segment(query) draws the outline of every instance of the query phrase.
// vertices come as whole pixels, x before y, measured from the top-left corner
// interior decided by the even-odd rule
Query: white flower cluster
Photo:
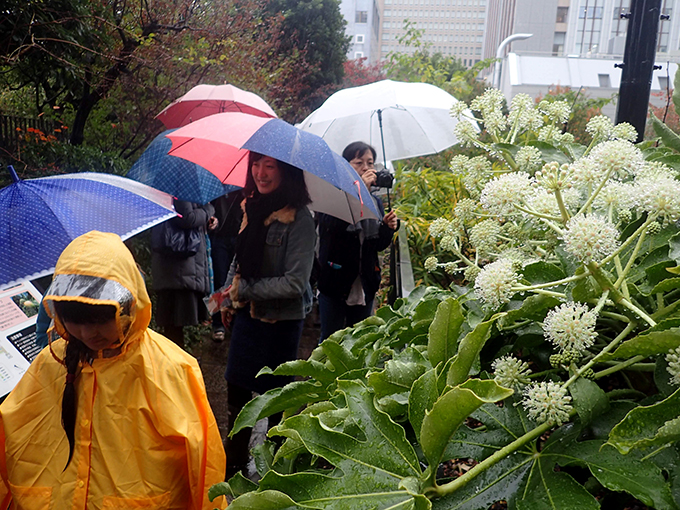
[[[470,146],[475,145],[478,141],[478,137],[479,135],[478,130],[471,121],[463,119],[459,120],[454,128],[454,133],[459,143],[464,146]]]
[[[542,162],[542,153],[538,148],[531,146],[522,146],[517,152],[515,156],[515,161],[520,170],[530,173],[534,172],[538,168],[539,168]]]
[[[449,233],[451,229],[451,224],[449,220],[440,217],[432,221],[429,227],[429,232],[432,237],[436,239],[440,238]]]
[[[597,145],[586,158],[589,159],[600,168],[603,174],[610,171],[613,177],[617,176],[623,178],[635,175],[645,166],[645,161],[642,152],[633,144],[625,140],[612,140]]]
[[[667,177],[648,178],[636,179],[636,184],[637,192],[635,196],[636,205],[639,211],[659,215],[665,225],[680,219],[680,182],[673,178]]]
[[[529,376],[531,372],[527,363],[516,358],[513,356],[509,355],[496,359],[492,364],[492,368],[494,372],[494,380],[500,385],[508,388],[519,389],[527,385],[530,381]]]
[[[501,232],[501,225],[495,220],[491,219],[487,219],[480,222],[471,228],[469,236],[470,244],[480,252],[487,253],[495,249],[498,242],[498,237]]]
[[[477,212],[478,204],[473,200],[469,198],[463,198],[458,202],[454,208],[454,214],[461,222],[465,226],[472,225],[477,218]]]
[[[487,308],[492,309],[496,309],[508,302],[514,293],[512,287],[519,281],[519,276],[515,270],[515,265],[512,260],[504,259],[500,259],[485,266],[476,277],[474,286],[477,297],[482,301]]]
[[[561,351],[572,350],[583,352],[592,345],[597,335],[595,331],[597,316],[594,312],[590,311],[587,305],[573,302],[569,302],[561,305],[548,312],[543,323],[544,336]]]
[[[437,269],[438,265],[438,260],[435,256],[430,256],[425,260],[424,264],[424,268],[429,272],[431,272]]]
[[[565,100],[553,101],[541,100],[538,105],[538,110],[548,117],[553,122],[561,125],[568,121],[571,110],[569,103]]]
[[[566,250],[580,261],[586,264],[592,262],[599,262],[614,252],[619,247],[619,233],[613,224],[603,217],[595,214],[586,215],[582,214],[573,217],[568,221],[563,236]]]
[[[557,383],[549,381],[530,385],[525,391],[525,395],[522,404],[531,419],[537,422],[542,423],[547,422],[559,425],[569,420],[569,415],[572,409],[571,403],[571,398],[564,387]]]
[[[598,141],[614,139],[623,140],[631,142],[635,142],[637,138],[637,131],[632,125],[626,122],[619,124],[615,126],[609,118],[603,115],[599,115],[590,119],[586,126],[586,132],[591,135],[594,141]]]
[[[613,135],[614,125],[610,118],[604,115],[598,115],[591,118],[587,123],[585,130],[594,140],[607,140]]]
[[[535,108],[533,99],[527,94],[519,93],[512,98],[508,118],[508,124],[515,127],[519,131],[523,131],[527,130],[536,131],[542,127],[543,123],[543,119],[541,113]]]
[[[540,188],[535,190],[533,194],[526,198],[526,202],[530,209],[538,213],[551,216],[560,217],[561,213],[556,199],[555,194],[545,189]],[[562,198],[567,211],[576,209],[580,201],[580,193],[575,189],[567,189],[562,192]],[[537,219],[530,217],[529,219],[533,221],[541,229],[547,228]]]
[[[523,204],[527,196],[531,194],[532,190],[533,178],[528,174],[524,172],[512,172],[494,178],[486,184],[481,194],[480,202],[485,209],[491,214],[502,218],[519,214],[514,205],[517,204]]]
[[[680,385],[680,347],[669,351],[665,358],[668,364],[667,370],[671,375],[670,384],[675,385]]]
[[[458,251],[458,244],[455,236],[451,235],[446,235],[442,237],[439,243],[440,248],[446,251]]]
[[[463,115],[465,111],[468,107],[466,103],[462,101],[456,101],[452,106],[450,110],[450,115],[454,118],[459,119],[461,115]]]
[[[572,187],[571,173],[569,165],[565,164],[560,165],[558,162],[551,162],[544,165],[541,170],[537,171],[535,174],[536,182],[548,190],[553,191],[560,190]]]
[[[491,135],[498,135],[500,131],[504,130],[507,125],[507,121],[502,112],[502,107],[505,100],[503,93],[499,89],[488,88],[482,95],[475,98],[470,104],[470,108],[481,113],[485,128]]]
[[[637,190],[632,183],[625,183],[611,179],[602,189],[593,202],[593,206],[597,209],[608,211],[610,208],[617,213],[634,208],[636,203],[635,198],[637,194]]]

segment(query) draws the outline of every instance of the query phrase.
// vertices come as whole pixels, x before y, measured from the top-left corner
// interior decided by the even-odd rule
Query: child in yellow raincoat
[[[207,398],[201,373],[195,360],[172,342],[148,329],[152,307],[143,281],[131,254],[117,235],[91,232],[74,240],[63,252],[57,264],[52,284],[43,300],[61,338],[40,353],[21,380],[0,407],[0,507],[22,510],[113,509],[178,510],[209,510],[226,506],[223,501],[210,502],[206,493],[212,484],[223,481],[226,462],[221,438]]]

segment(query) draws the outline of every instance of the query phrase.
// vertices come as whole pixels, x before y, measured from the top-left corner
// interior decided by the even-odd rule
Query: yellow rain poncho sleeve
[[[226,460],[219,431],[207,399],[201,372],[196,361],[173,343],[148,328],[152,308],[143,281],[127,248],[116,235],[91,232],[74,240],[64,251],[57,265],[52,285],[45,295],[45,307],[55,320],[56,331],[67,338],[67,334],[50,304],[59,300],[75,300],[92,304],[111,304],[116,305],[121,344],[113,348],[93,354],[89,362],[82,362],[76,376],[77,410],[73,457],[66,468],[69,452],[69,444],[61,422],[61,403],[67,371],[60,361],[64,357],[66,342],[60,339],[41,352],[14,390],[0,406],[0,507],[21,510],[97,510],[101,509],[190,510],[210,510],[227,506],[223,500],[210,502],[206,494],[211,485],[224,480]]]

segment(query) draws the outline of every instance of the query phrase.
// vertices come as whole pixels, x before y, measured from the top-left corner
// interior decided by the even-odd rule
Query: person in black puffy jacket
[[[378,253],[389,246],[397,226],[398,220],[394,211],[389,211],[381,220],[365,219],[353,225],[325,214],[319,214],[318,220],[319,236],[319,270],[317,286],[319,291],[319,309],[321,325],[321,341],[336,331],[352,325],[373,314],[374,298],[381,281]],[[374,165],[376,150],[364,142],[353,142],[345,148],[342,155],[352,165],[369,189],[373,186],[376,180],[376,173]],[[379,210],[385,212],[380,198],[371,194]]]

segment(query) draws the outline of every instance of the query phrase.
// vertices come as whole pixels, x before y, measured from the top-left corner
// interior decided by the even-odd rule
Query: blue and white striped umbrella
[[[223,184],[215,175],[198,164],[168,155],[168,153],[172,146],[172,141],[165,136],[177,130],[173,129],[162,133],[153,140],[128,172],[127,177],[167,193],[181,200],[203,204],[237,189],[237,186]]]
[[[93,230],[116,233],[124,240],[163,221],[176,216],[171,195],[132,180],[115,175],[98,173],[81,173],[61,175],[35,179],[20,180],[10,165],[10,172],[14,182],[0,191],[0,288],[14,284],[19,280],[37,278],[52,273],[58,258],[65,247],[76,237]]]

